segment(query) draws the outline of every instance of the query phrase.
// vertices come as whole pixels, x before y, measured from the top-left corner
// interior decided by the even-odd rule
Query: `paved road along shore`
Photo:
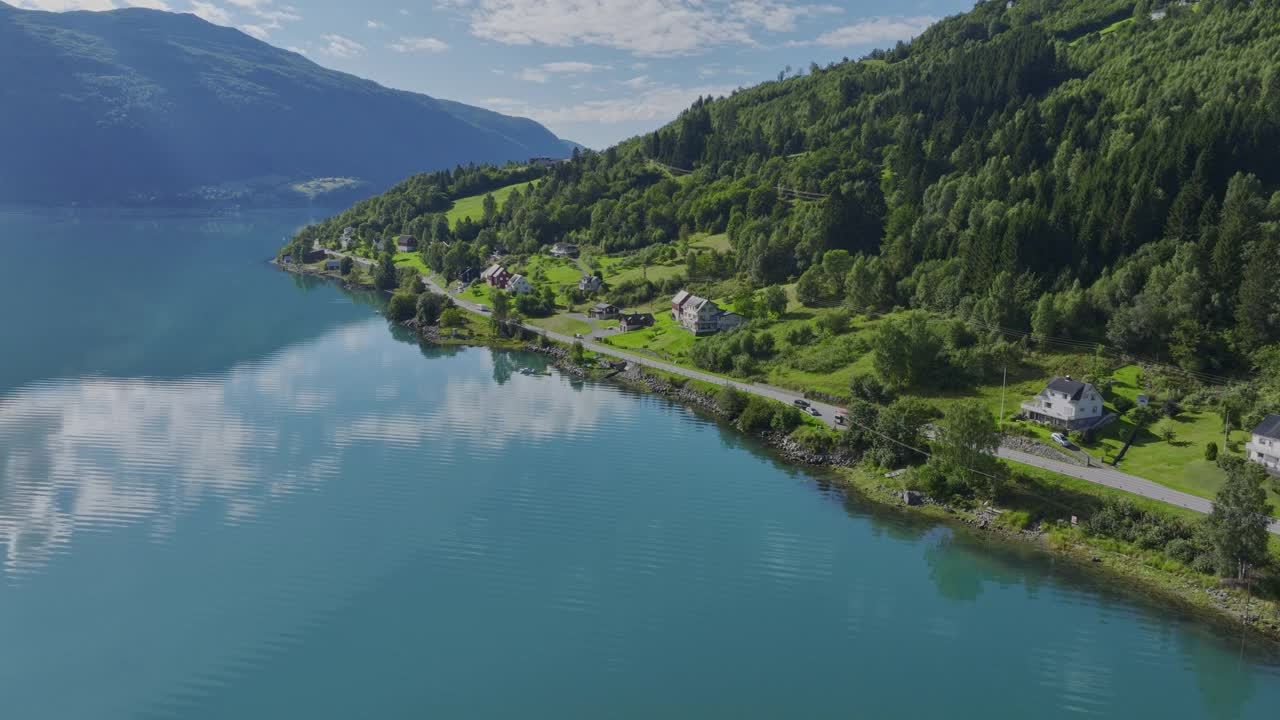
[[[1105,467],[1084,467],[1000,447],[996,454],[1003,459],[1035,467],[1203,513],[1212,511],[1212,502],[1204,498],[1174,490],[1149,480]],[[739,381],[687,368],[585,339],[579,340],[586,349],[648,367],[718,385],[731,385],[743,391],[786,403],[803,398],[803,394],[765,384]],[[428,289],[439,294],[449,295],[460,307],[477,314],[488,314],[476,303],[448,292],[424,275],[423,279]],[[838,407],[830,404],[809,400],[810,405],[820,413],[818,419],[832,427],[840,427],[833,423]],[[526,329],[563,343],[572,344],[577,338],[525,324]],[[1280,520],[1272,520],[1268,529],[1272,533],[1280,536]]]

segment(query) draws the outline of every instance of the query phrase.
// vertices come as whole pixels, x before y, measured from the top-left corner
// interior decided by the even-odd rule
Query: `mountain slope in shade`
[[[320,67],[302,56],[258,41],[237,30],[213,25],[195,16],[141,9],[56,13],[21,10],[0,2],[0,69],[6,79],[0,93],[0,202],[100,202],[248,196],[246,189],[287,188],[295,182],[320,177],[351,178],[368,189],[385,186],[415,172],[475,162],[497,163],[542,155],[567,156],[566,144],[538,123],[424,95],[388,89],[370,81]]]

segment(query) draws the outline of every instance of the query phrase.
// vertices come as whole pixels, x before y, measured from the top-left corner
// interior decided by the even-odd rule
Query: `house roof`
[[[1056,377],[1044,388],[1048,391],[1066,394],[1072,400],[1079,400],[1087,384],[1067,377]]]
[[[397,239],[397,243],[401,244],[412,245],[416,245],[417,241],[413,236],[409,235],[400,235]]]
[[[1258,435],[1274,439],[1280,439],[1280,415],[1268,415],[1261,423],[1252,430],[1252,433]]]
[[[635,324],[648,323],[653,321],[653,315],[649,313],[630,313],[628,314],[623,314],[619,320],[620,324]]]
[[[684,302],[692,296],[686,290],[681,290],[672,298],[672,304],[676,306],[682,306]]]
[[[504,271],[500,264],[493,264],[481,273],[481,277],[487,279]]]
[[[709,301],[708,299],[697,296],[690,296],[690,297],[687,303],[687,307],[695,312],[699,312]]]
[[[600,310],[605,310],[617,307],[607,302],[599,302],[595,304],[593,309]]]

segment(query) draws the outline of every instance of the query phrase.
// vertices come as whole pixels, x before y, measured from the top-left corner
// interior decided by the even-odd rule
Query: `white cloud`
[[[322,45],[319,50],[321,53],[335,57],[344,58],[358,57],[366,50],[365,46],[353,40],[337,34],[326,34],[321,36]]]
[[[813,44],[831,47],[846,47],[870,45],[914,38],[939,19],[931,16],[895,17],[881,16],[862,19],[852,24],[841,27],[823,34],[811,42],[799,43],[791,43],[795,45],[806,45]]]
[[[400,53],[423,52],[429,52],[436,53],[445,51],[449,48],[448,44],[435,38],[422,36],[403,36],[389,46],[393,50]]]
[[[631,96],[586,101],[570,105],[535,106],[513,98],[495,97],[480,101],[481,105],[505,113],[529,117],[545,124],[583,123],[616,124],[641,120],[666,120],[674,117],[700,96],[722,96],[736,89],[728,86],[681,87],[669,85],[655,85],[643,87],[641,91]]]
[[[230,25],[232,21],[230,13],[222,7],[209,2],[198,0],[192,0],[190,7],[190,12],[211,23],[222,25]]]
[[[412,13],[407,9],[401,7],[398,11],[399,14],[406,17],[411,16]]]
[[[366,26],[368,29],[377,30],[385,29],[385,24],[375,20],[370,19],[366,21]]]
[[[510,45],[540,44],[564,47],[583,44],[606,46],[642,55],[673,55],[684,54],[723,44],[755,44],[747,30],[752,20],[731,14],[725,4],[712,5],[701,0],[480,0],[471,17],[471,32],[478,37]]]
[[[587,73],[610,69],[610,66],[576,61],[561,61],[557,62],[544,63],[541,67],[548,72],[555,73],[576,74]]]
[[[515,77],[523,81],[543,84],[548,82],[550,78],[549,74],[541,70],[529,68],[525,68],[518,72]]]
[[[839,8],[831,5],[791,5],[771,0],[736,0],[730,4],[730,13],[758,25],[771,32],[789,32],[795,30],[797,19],[827,14],[837,14],[843,11]]]
[[[265,27],[253,24],[240,25],[240,29],[247,34],[257,39],[265,41],[269,38],[270,33]]]
[[[621,84],[634,89],[637,89],[649,86],[653,82],[649,76],[645,75],[640,75],[621,82]]]
[[[611,66],[578,61],[556,61],[542,64],[538,66],[525,68],[516,73],[515,77],[527,82],[547,83],[552,75],[558,74],[569,75],[577,75],[612,69]]]

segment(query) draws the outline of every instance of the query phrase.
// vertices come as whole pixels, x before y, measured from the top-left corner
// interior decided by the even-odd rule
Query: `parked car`
[[[1059,432],[1053,432],[1050,437],[1053,441],[1059,445],[1065,447],[1071,447],[1072,445],[1071,441],[1063,434]]]
[[[846,424],[847,420],[847,415],[842,412],[838,412],[834,418],[835,423],[842,426]]]
[[[487,306],[482,303],[478,303],[476,307],[480,312],[485,313],[489,311]]]
[[[575,333],[574,336],[577,339],[582,339],[583,337],[584,336],[580,333]]]
[[[820,417],[820,412],[816,408],[812,407],[808,407],[804,409],[808,414],[814,417]]]
[[[796,399],[792,401],[794,405],[800,408],[807,408],[811,405],[809,402],[803,399]]]

